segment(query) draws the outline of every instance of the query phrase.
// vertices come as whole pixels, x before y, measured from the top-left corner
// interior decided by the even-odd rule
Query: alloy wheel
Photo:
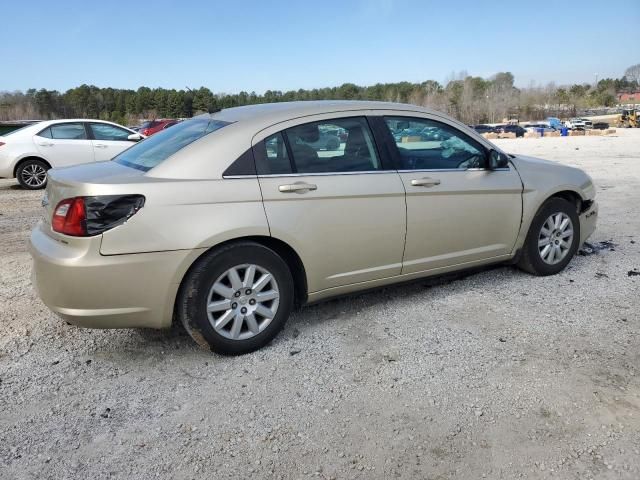
[[[568,254],[572,246],[574,233],[573,224],[570,217],[562,211],[549,216],[542,226],[539,234],[538,243],[538,249],[540,256],[544,262],[550,265],[554,265],[560,263]]]
[[[46,182],[47,174],[46,169],[40,165],[36,164],[29,164],[24,167],[20,173],[22,181],[27,185],[31,187],[38,187],[42,186]]]
[[[279,288],[274,276],[266,268],[253,264],[242,264],[230,268],[217,278],[210,290],[207,299],[207,312],[209,321],[217,333],[226,338],[234,340],[245,340],[253,337],[266,329],[277,313],[280,295]]]

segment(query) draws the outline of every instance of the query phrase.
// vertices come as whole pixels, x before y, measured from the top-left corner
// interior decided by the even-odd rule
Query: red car
[[[178,120],[170,119],[162,119],[158,120],[153,120],[145,122],[139,127],[138,131],[143,135],[148,137],[164,129],[165,129],[170,127],[180,122]]]

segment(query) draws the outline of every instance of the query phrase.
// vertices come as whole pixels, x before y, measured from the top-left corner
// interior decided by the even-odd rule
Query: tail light
[[[81,237],[86,237],[100,234],[123,223],[144,206],[145,197],[141,195],[103,195],[105,196],[77,197],[65,199],[59,202],[54,211],[51,224],[54,231],[67,235]]]

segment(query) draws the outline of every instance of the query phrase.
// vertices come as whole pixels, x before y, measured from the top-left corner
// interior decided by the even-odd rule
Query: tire
[[[46,188],[47,180],[46,172],[51,168],[46,162],[36,159],[28,159],[19,165],[16,171],[16,178],[23,189],[34,190]]]
[[[194,265],[185,278],[176,303],[176,313],[186,330],[197,343],[223,355],[240,355],[254,351],[268,344],[284,326],[292,309],[294,296],[294,285],[291,273],[285,261],[272,250],[260,244],[252,242],[239,242],[222,247],[206,254]],[[243,282],[241,288],[234,288],[231,270],[236,270],[235,280]],[[272,279],[260,286],[263,274],[271,274]],[[246,277],[250,266],[254,267],[253,282]],[[207,305],[215,308],[211,313]]]
[[[517,264],[519,268],[532,274],[540,276],[545,276],[557,274],[565,268],[571,260],[578,249],[580,241],[580,224],[575,205],[561,198],[552,197],[543,204],[533,219],[524,245],[521,257]],[[566,218],[571,222],[564,230],[554,227],[550,229],[553,218],[560,218],[561,226]],[[567,236],[569,226],[572,231],[571,238]],[[563,243],[568,244],[567,248],[563,248]],[[551,231],[550,235],[544,233]],[[556,247],[555,252],[550,251]],[[545,240],[550,240],[547,245]],[[545,250],[547,246],[551,247]]]

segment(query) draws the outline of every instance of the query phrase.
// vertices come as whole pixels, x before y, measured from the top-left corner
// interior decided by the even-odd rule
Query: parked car
[[[593,124],[590,120],[582,118],[573,118],[568,121],[564,124],[569,128],[576,130],[580,130],[589,129],[593,128]]]
[[[493,126],[484,124],[479,124],[477,125],[472,125],[471,127],[479,133],[481,134],[484,133],[495,133],[497,129]]]
[[[438,112],[411,105],[376,102],[327,101],[265,104],[226,109],[185,121],[126,150],[111,161],[51,170],[44,201],[44,219],[34,228],[30,240],[34,283],[44,303],[70,323],[94,328],[169,327],[174,316],[198,343],[224,354],[242,354],[265,346],[283,327],[294,305],[313,303],[334,296],[444,273],[498,263],[513,263],[535,275],[550,275],[563,271],[580,246],[594,231],[598,212],[592,179],[580,169],[519,155],[509,155],[466,126]],[[401,123],[444,131],[447,140],[405,144],[394,139],[392,131]],[[319,154],[320,131],[341,127],[349,133],[343,149],[329,156]]]
[[[546,124],[538,123],[534,124],[526,124],[522,127],[528,132],[530,132],[539,133],[541,130],[543,133],[547,133],[556,131],[557,130],[553,128]]]
[[[593,123],[592,127],[593,129],[604,130],[609,129],[610,127],[609,123],[605,122],[595,122],[597,123]]]
[[[180,122],[178,120],[170,119],[162,119],[160,120],[153,120],[145,122],[139,127],[138,131],[145,136],[150,136],[158,132],[168,128],[175,125]]]
[[[573,118],[565,122],[565,126],[573,130],[584,130],[585,128],[585,122],[578,118]]]
[[[496,130],[498,130],[500,134],[501,133],[515,133],[516,137],[522,137],[526,131],[522,126],[516,125],[508,124],[510,125],[505,125],[498,128],[497,126]]]
[[[53,167],[63,167],[83,163],[109,160],[143,138],[139,133],[116,124],[99,120],[77,119],[79,120],[56,120],[39,122],[0,137],[0,178],[16,178],[22,187],[28,189],[37,189],[44,188],[47,182],[47,171]]]

